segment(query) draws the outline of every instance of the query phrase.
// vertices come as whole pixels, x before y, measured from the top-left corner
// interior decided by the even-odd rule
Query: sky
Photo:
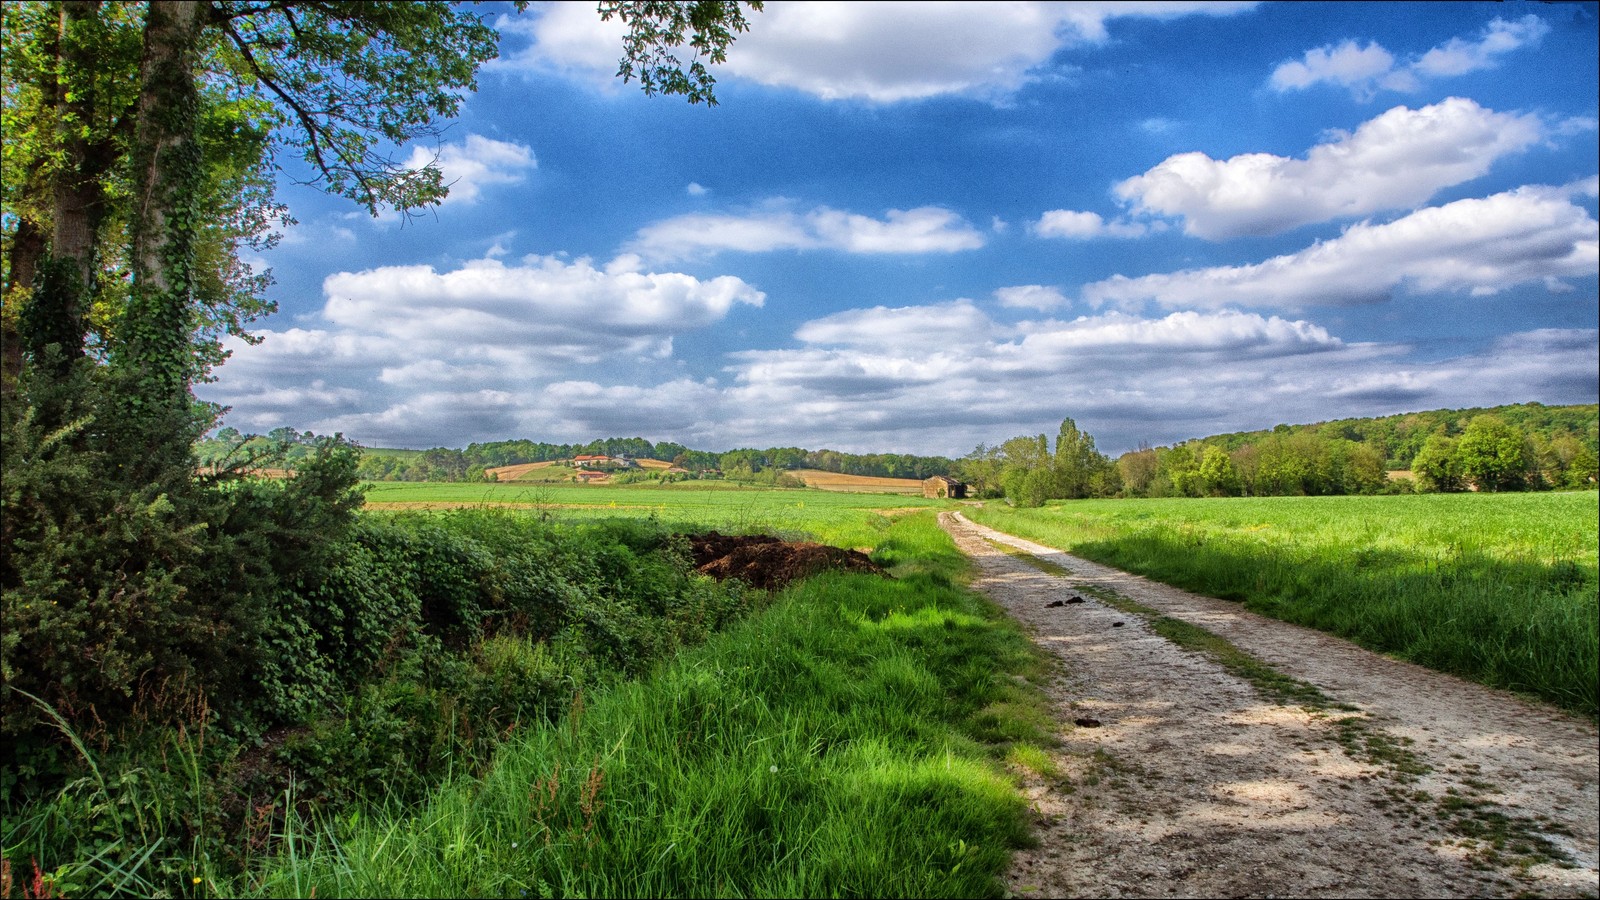
[[[1053,433],[1070,416],[1109,453],[1275,424],[1520,402],[1595,403],[1600,395],[1600,189],[1600,7],[1593,3],[791,3],[773,0],[713,69],[719,106],[691,105],[615,79],[623,32],[584,3],[477,10],[501,32],[501,57],[480,70],[478,87],[439,138],[393,151],[412,166],[436,160],[452,190],[444,204],[415,218],[367,212],[282,175],[279,194],[298,221],[250,264],[272,269],[279,308],[197,394],[230,407],[225,424],[259,434],[281,426],[345,436],[368,446],[423,448],[510,439],[562,442],[637,436],[710,450],[780,446],[955,456],[1023,434]]]

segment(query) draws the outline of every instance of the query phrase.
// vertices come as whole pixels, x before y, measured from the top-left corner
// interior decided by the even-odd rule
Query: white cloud
[[[727,380],[698,379],[643,370],[631,380],[608,366],[608,377],[575,376],[569,365],[540,367],[539,350],[518,339],[458,347],[359,329],[272,332],[260,347],[241,347],[218,383],[198,388],[206,398],[237,405],[228,423],[259,432],[285,424],[326,433],[339,431],[373,446],[449,446],[514,437],[569,441],[635,433],[709,449],[782,445],[959,455],[978,443],[1055,430],[1062,417],[1072,416],[1113,454],[1144,440],[1161,443],[1207,434],[1346,416],[1527,401],[1591,402],[1600,386],[1594,362],[1595,330],[1546,330],[1510,335],[1483,349],[1450,359],[1420,361],[1406,345],[1348,343],[1313,322],[1232,310],[1175,312],[1154,318],[1118,312],[1002,325],[964,299],[920,307],[857,309],[801,325],[799,349],[748,350],[731,354]]]
[[[1065,305],[1068,301],[1058,288],[1039,285],[1020,285],[1000,288],[994,291],[994,295],[1002,307],[1036,309],[1042,311],[1048,311]]]
[[[1093,304],[1139,305],[1149,300],[1166,307],[1244,306],[1298,309],[1319,305],[1350,305],[1384,300],[1403,285],[1421,293],[1464,291],[1485,296],[1525,283],[1594,275],[1600,266],[1600,223],[1568,199],[1569,189],[1528,187],[1479,199],[1469,199],[1424,209],[1387,224],[1362,223],[1348,228],[1340,237],[1253,265],[1213,267],[1131,278],[1119,276],[1084,286],[1083,298]]]
[[[1219,161],[1197,151],[1171,156],[1146,172],[1117,184],[1114,191],[1139,213],[1182,217],[1187,234],[1212,240],[1280,232],[1302,225],[1386,210],[1415,207],[1442,189],[1484,175],[1495,161],[1539,142],[1544,132],[1537,116],[1493,112],[1465,98],[1453,98],[1414,110],[1399,105],[1360,125],[1353,134],[1341,133],[1309,150],[1304,160],[1254,152]]]
[[[494,23],[504,45],[510,36],[526,37],[529,43],[518,51],[506,52],[488,64],[488,68],[502,70],[530,70],[554,72],[585,81],[606,90],[614,90],[622,84],[616,77],[628,28],[616,17],[603,23],[593,7],[585,3],[551,2],[540,4],[535,15],[502,16]]]
[[[282,228],[282,245],[287,247],[310,246],[326,247],[331,243],[352,243],[356,241],[356,232],[347,226],[338,224],[336,220],[325,217],[319,221],[309,222],[294,222]]]
[[[877,307],[845,311],[805,323],[794,333],[797,338],[808,343],[847,345],[865,344],[904,347],[940,346],[956,342],[982,340],[988,337],[993,327],[990,319],[968,300],[960,299],[949,303],[896,308]]]
[[[959,455],[981,441],[992,444],[1014,435],[1052,432],[1064,416],[1073,416],[1111,452],[1132,448],[1141,439],[1160,442],[1276,424],[1431,408],[1527,401],[1582,402],[1595,396],[1594,331],[1543,331],[1505,337],[1485,351],[1437,361],[1417,361],[1404,345],[1347,344],[1314,323],[1233,311],[1185,312],[1154,318],[1111,313],[1065,321],[1026,322],[1012,328],[991,324],[989,339],[908,346],[890,329],[875,343],[843,330],[849,342],[830,343],[824,331],[808,331],[809,345],[795,350],[755,350],[734,354],[733,385],[721,391],[721,446],[792,444],[866,450],[900,447]]]
[[[554,257],[529,256],[518,266],[508,266],[496,259],[475,260],[451,272],[438,273],[430,266],[388,266],[356,273],[339,273],[326,278],[324,317],[334,324],[408,339],[492,343],[532,341],[554,348],[574,348],[578,358],[589,359],[627,347],[638,351],[638,341],[654,341],[671,333],[707,325],[724,317],[736,302],[760,307],[765,295],[736,277],[724,276],[704,281],[685,274],[638,271],[631,260],[621,260],[601,271],[583,258],[570,264]]]
[[[883,220],[822,206],[803,214],[793,212],[780,200],[746,214],[692,214],[666,219],[643,227],[627,249],[653,260],[683,259],[721,251],[756,252],[783,250],[829,249],[858,254],[906,254],[955,252],[979,248],[986,243],[982,233],[955,212],[939,207],[922,207],[910,210],[888,210]]]
[[[736,305],[761,306],[765,295],[731,275],[708,279],[639,268],[636,259],[619,258],[601,270],[589,261],[530,256],[516,266],[485,258],[442,273],[427,266],[393,266],[331,276],[325,282],[324,327],[261,331],[263,342],[255,347],[230,339],[227,345],[234,353],[217,384],[202,389],[210,399],[241,408],[242,427],[299,423],[322,432],[343,431],[370,442],[393,440],[462,446],[467,441],[514,433],[543,400],[539,392],[548,380],[587,365],[656,367],[671,356],[673,337],[722,321]],[[438,423],[478,422],[470,437],[449,436]]]
[[[751,26],[729,49],[727,62],[713,71],[720,80],[731,76],[767,85],[798,90],[827,100],[856,99],[886,104],[952,94],[996,99],[1016,91],[1061,48],[1076,43],[1098,43],[1107,39],[1106,21],[1120,17],[1167,19],[1193,15],[1229,15],[1253,7],[1255,3],[1152,2],[1087,2],[1068,4],[1030,2],[959,3],[839,2],[777,2],[750,16]],[[625,31],[616,20],[605,24],[583,4],[553,4],[532,22],[502,18],[501,31],[527,34],[532,42],[527,49],[510,55],[503,66],[537,68],[565,73],[613,88]]]
[[[1144,223],[1121,219],[1109,222],[1095,212],[1065,210],[1053,210],[1044,212],[1038,221],[1030,225],[1030,230],[1038,236],[1062,238],[1072,240],[1088,240],[1106,237],[1117,238],[1133,238],[1143,236],[1153,231],[1165,230],[1165,223]]]
[[[1393,54],[1373,40],[1361,47],[1353,39],[1307,51],[1301,60],[1286,60],[1274,69],[1268,83],[1279,92],[1305,89],[1325,82],[1347,88],[1359,98],[1368,99],[1381,89],[1406,92],[1419,89],[1425,79],[1457,76],[1471,72],[1495,67],[1501,55],[1527,47],[1536,47],[1550,27],[1538,15],[1528,14],[1515,21],[1496,18],[1483,29],[1475,40],[1454,38],[1405,63],[1398,63]]]
[[[1458,37],[1430,50],[1416,61],[1413,68],[1420,74],[1435,77],[1454,76],[1497,66],[1496,57],[1526,47],[1536,47],[1551,28],[1539,16],[1529,14],[1514,22],[1496,18],[1482,32],[1477,41],[1465,41]]]
[[[702,185],[696,182],[691,182],[686,187],[686,191],[689,195],[698,197],[703,196],[709,193],[709,189]]]
[[[1390,73],[1394,65],[1394,56],[1375,42],[1369,42],[1363,49],[1352,40],[1347,40],[1336,46],[1327,46],[1307,51],[1302,61],[1290,61],[1280,64],[1271,75],[1271,85],[1279,91],[1304,88],[1320,82],[1329,82],[1348,87],[1374,82]]]
[[[528,146],[512,142],[500,141],[470,133],[462,143],[447,143],[440,146],[436,154],[421,147],[414,147],[406,163],[408,168],[420,169],[432,162],[438,167],[449,190],[445,203],[473,204],[481,197],[485,188],[495,185],[522,183],[528,172],[538,167],[536,158]]]

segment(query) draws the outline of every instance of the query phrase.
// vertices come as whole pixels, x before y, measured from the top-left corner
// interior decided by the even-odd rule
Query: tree
[[[1420,482],[1419,487],[1426,491],[1453,492],[1464,490],[1465,486],[1454,439],[1438,432],[1428,437],[1412,461],[1412,470]]]
[[[1520,490],[1526,486],[1532,460],[1528,451],[1527,440],[1521,431],[1497,417],[1485,415],[1473,418],[1458,442],[1456,450],[1461,475],[1475,484],[1482,491]]]
[[[1150,495],[1152,485],[1157,475],[1157,452],[1145,442],[1141,442],[1139,449],[1124,454],[1118,458],[1116,465],[1129,496],[1142,497]]]
[[[1231,457],[1221,447],[1207,446],[1204,451],[1198,470],[1198,474],[1205,493],[1210,496],[1236,496],[1240,490],[1240,479]]]
[[[1000,447],[992,447],[980,442],[969,454],[956,462],[954,469],[956,475],[970,486],[974,497],[994,496],[999,489],[1002,454]]]
[[[1073,419],[1065,418],[1060,426],[1054,457],[1054,467],[1057,483],[1055,496],[1066,499],[1079,499],[1091,496],[1097,478],[1109,464],[1105,457],[1096,450],[1094,437],[1078,429]]]
[[[270,308],[258,295],[266,282],[240,264],[237,250],[253,241],[269,241],[283,211],[270,196],[274,177],[294,154],[302,158],[306,180],[377,213],[382,206],[407,211],[439,203],[448,192],[436,167],[410,168],[395,155],[405,143],[435,134],[475,85],[476,69],[496,53],[496,33],[472,13],[450,3],[223,0],[136,3],[54,0],[2,4],[4,145],[0,218],[4,345],[4,508],[0,561],[6,628],[3,664],[7,684],[18,678],[74,722],[112,723],[154,685],[184,684],[200,692],[229,679],[250,682],[250,660],[237,651],[269,627],[274,606],[310,581],[360,504],[354,448],[337,440],[284,442],[304,453],[293,480],[218,485],[236,472],[196,473],[194,443],[215,418],[189,391],[220,358],[215,339]],[[712,81],[698,60],[717,59],[745,22],[738,2],[607,3],[630,27],[623,65],[634,62],[646,89],[711,103]],[[34,708],[8,691],[2,700],[7,740],[24,730],[53,735]],[[686,76],[669,51],[687,40],[697,53]],[[460,454],[433,460],[455,467]],[[60,610],[42,620],[32,609]]]
[[[1048,483],[1054,479],[1047,435],[1041,434],[1035,437],[1020,436],[1009,439],[1001,445],[1001,482],[1005,496],[1020,505],[1039,506],[1049,495]]]
[[[239,265],[232,241],[266,240],[273,217],[270,176],[291,153],[305,160],[306,181],[358,202],[375,215],[384,205],[406,211],[439,203],[448,192],[435,165],[413,170],[387,149],[434,134],[474,86],[477,67],[495,55],[496,33],[474,14],[447,3],[256,2],[245,0],[131,4],[63,0],[5,4],[6,375],[13,381],[23,350],[39,352],[51,336],[68,362],[81,354],[93,301],[104,265],[126,256],[130,287],[123,341],[108,342],[112,360],[131,373],[142,405],[160,407],[201,373],[176,349],[194,338],[198,299],[222,305],[210,317],[225,330],[243,329],[231,314],[241,307],[245,320],[270,308],[248,302],[265,284]],[[610,2],[600,12],[628,23],[621,74],[639,77],[645,89],[714,104],[713,80],[700,60],[720,61],[735,35],[748,27],[739,2]],[[43,310],[30,286],[42,274],[57,282]],[[695,50],[686,75],[673,52],[685,42]]]

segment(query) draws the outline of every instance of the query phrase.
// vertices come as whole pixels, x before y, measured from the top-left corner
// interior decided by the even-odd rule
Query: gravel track
[[[1047,690],[1063,724],[1055,777],[1024,776],[1038,821],[1039,848],[1018,853],[1007,881],[1017,896],[1080,897],[1285,897],[1596,896],[1600,891],[1596,860],[1600,734],[1591,723],[1521,698],[1379,655],[1332,636],[1249,613],[1237,604],[1191,594],[976,525],[957,513],[943,513],[940,522],[979,569],[974,585],[1031,629],[1035,641],[1064,664]],[[1345,707],[1310,709],[1266,698],[1254,684],[1207,656],[1158,635],[1144,618],[1095,599],[1105,591],[1213,633],[1284,674],[1309,683]],[[1071,572],[1054,575],[997,548],[997,542]],[[1490,833],[1496,825],[1509,838],[1496,850]]]

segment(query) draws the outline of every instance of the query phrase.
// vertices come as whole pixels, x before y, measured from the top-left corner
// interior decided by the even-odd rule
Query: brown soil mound
[[[865,553],[809,542],[786,542],[768,535],[733,536],[712,531],[705,534],[688,536],[695,565],[698,571],[718,579],[737,578],[762,589],[779,589],[794,581],[828,570],[838,570],[888,575],[883,569],[871,561]]]

